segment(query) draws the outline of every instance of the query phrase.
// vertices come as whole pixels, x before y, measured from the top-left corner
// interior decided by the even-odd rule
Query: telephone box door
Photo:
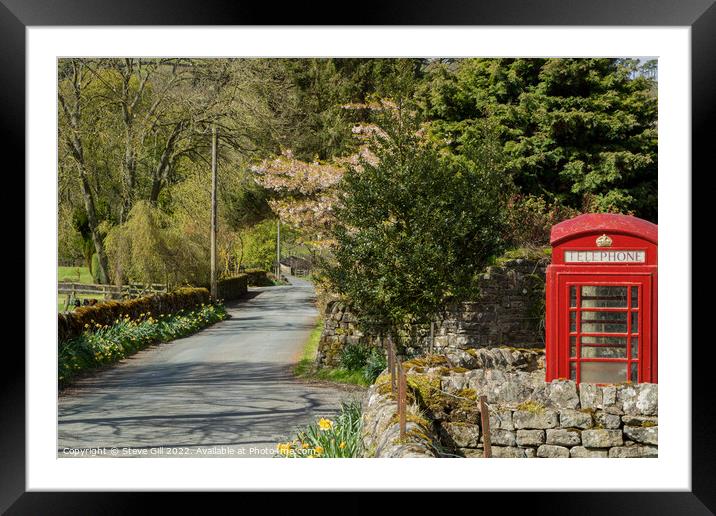
[[[559,377],[567,378],[586,383],[613,383],[654,381],[651,343],[652,331],[651,311],[647,308],[652,306],[652,277],[649,273],[626,275],[577,274],[563,273],[558,276],[559,299],[558,303]]]

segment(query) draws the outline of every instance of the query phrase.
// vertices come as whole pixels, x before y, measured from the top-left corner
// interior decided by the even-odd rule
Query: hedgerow
[[[193,310],[203,304],[209,304],[210,296],[208,289],[186,287],[177,289],[169,293],[142,297],[123,301],[105,301],[97,305],[78,307],[70,313],[58,313],[58,339],[60,343],[79,337],[88,328],[92,328],[112,325],[116,320],[128,317],[133,320],[140,318],[140,314],[146,314],[156,318],[176,313],[182,310],[186,311]]]
[[[149,313],[142,313],[133,319],[127,314],[115,320],[110,324],[86,323],[82,335],[60,343],[58,350],[58,379],[60,387],[67,386],[78,374],[95,368],[114,363],[154,343],[168,341],[191,334],[226,317],[224,306],[220,304],[207,304],[190,311],[181,310],[176,314],[153,316]]]

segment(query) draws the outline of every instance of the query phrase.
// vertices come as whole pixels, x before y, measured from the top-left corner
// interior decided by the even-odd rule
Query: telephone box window
[[[626,358],[626,337],[611,337],[589,336],[583,336],[581,339],[582,358]]]
[[[552,228],[552,262],[547,271],[547,301],[546,328],[547,379],[570,378],[578,382],[596,383],[657,382],[657,225],[633,217],[610,214],[587,214],[558,224]]]
[[[582,311],[581,326],[582,332],[599,333],[626,333],[627,329],[627,316],[626,312],[606,312]]]
[[[581,369],[580,382],[591,383],[622,383],[626,381],[626,372],[627,370],[626,363],[614,362],[582,362]]]
[[[613,308],[627,308],[627,287],[582,286],[581,293],[582,307]]]

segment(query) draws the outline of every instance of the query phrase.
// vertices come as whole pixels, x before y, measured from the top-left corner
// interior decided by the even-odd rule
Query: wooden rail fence
[[[69,282],[58,282],[58,295],[66,295],[65,309],[69,308],[70,304],[74,302],[78,295],[101,297],[106,300],[111,299],[122,299],[135,298],[154,294],[167,293],[167,286],[163,284],[136,284],[116,285],[88,284]]]

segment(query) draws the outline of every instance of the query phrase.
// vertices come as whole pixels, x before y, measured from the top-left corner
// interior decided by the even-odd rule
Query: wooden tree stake
[[[398,386],[399,384],[398,397],[399,425],[401,439],[405,438],[406,432],[406,410],[407,398],[406,394],[407,389],[405,373],[401,362],[398,362]]]
[[[480,397],[480,403],[481,423],[483,435],[484,449],[484,458],[491,458],[490,428],[489,415],[489,411],[486,400],[486,396],[482,395]]]

